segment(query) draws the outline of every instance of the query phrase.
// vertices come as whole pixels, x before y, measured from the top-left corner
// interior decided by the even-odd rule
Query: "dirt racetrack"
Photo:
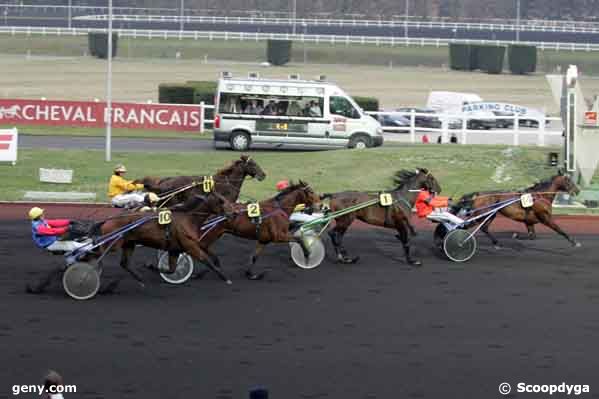
[[[416,252],[425,265],[417,270],[404,264],[401,249],[391,231],[358,229],[346,235],[349,250],[363,257],[357,265],[338,265],[328,259],[317,270],[305,271],[290,267],[286,246],[267,247],[259,265],[273,268],[264,281],[253,282],[242,279],[238,271],[247,260],[254,243],[226,237],[215,246],[227,272],[235,279],[229,287],[211,275],[183,286],[164,285],[151,271],[143,271],[148,283],[143,289],[127,278],[116,293],[84,302],[69,300],[58,285],[39,296],[24,294],[24,283],[62,261],[33,247],[27,221],[4,221],[0,226],[0,256],[3,272],[0,277],[0,346],[2,357],[0,372],[0,398],[12,396],[11,385],[38,383],[43,372],[50,367],[62,373],[67,384],[76,384],[79,391],[64,398],[246,398],[248,388],[259,384],[269,387],[273,399],[314,398],[497,398],[499,383],[560,384],[590,384],[591,393],[582,396],[598,398],[596,342],[599,335],[599,274],[597,234],[577,234],[583,248],[573,248],[557,235],[544,233],[534,242],[512,240],[507,232],[498,234],[506,248],[496,251],[480,236],[480,252],[468,263],[460,266],[435,256],[431,248],[431,232],[423,230],[415,240]],[[113,256],[102,277],[106,280],[122,274]],[[134,265],[152,259],[152,252],[140,249],[134,257]],[[572,232],[577,223],[567,222],[563,227]],[[522,393],[511,397],[548,397]]]

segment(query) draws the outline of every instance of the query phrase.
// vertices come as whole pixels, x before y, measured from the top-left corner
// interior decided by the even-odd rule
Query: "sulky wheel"
[[[303,269],[312,269],[318,267],[322,262],[326,253],[324,245],[321,239],[317,235],[305,240],[309,253],[309,257],[306,257],[300,244],[296,242],[290,242],[291,257],[297,266]]]
[[[433,238],[433,242],[435,247],[441,250],[443,250],[443,245],[445,237],[447,234],[447,229],[444,224],[439,223],[436,227],[434,231]]]
[[[177,266],[174,273],[165,273],[161,272],[160,275],[163,280],[171,284],[183,284],[190,278],[194,270],[194,262],[192,257],[185,253],[179,255],[177,262]],[[168,262],[169,254],[165,250],[159,257],[158,269],[163,270],[168,269]]]
[[[63,288],[68,295],[74,299],[79,300],[86,300],[94,297],[97,293],[100,287],[100,274],[97,268],[91,264],[83,262],[76,262],[67,268],[63,275]]]
[[[443,245],[444,252],[449,259],[455,262],[465,262],[473,257],[477,249],[477,244],[476,239],[468,230],[456,229],[448,233],[445,237]]]

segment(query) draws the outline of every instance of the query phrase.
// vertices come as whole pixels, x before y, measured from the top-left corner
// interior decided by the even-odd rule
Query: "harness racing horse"
[[[350,258],[343,244],[343,238],[347,230],[356,219],[372,225],[396,229],[398,233],[396,236],[402,243],[407,263],[416,266],[422,265],[420,261],[411,257],[410,250],[410,233],[415,234],[414,230],[409,220],[418,192],[424,188],[439,193],[442,189],[434,177],[427,169],[419,168],[414,171],[402,170],[395,173],[394,180],[398,187],[389,192],[394,200],[392,206],[373,205],[339,217],[335,219],[335,226],[328,233],[334,246],[338,263],[354,263],[358,261],[359,257]],[[325,194],[320,198],[330,198],[330,209],[334,212],[377,198],[378,194],[355,191],[346,191],[337,193]]]
[[[170,224],[160,224],[157,218],[153,218],[134,229],[126,233],[113,244],[112,250],[122,249],[120,265],[143,285],[143,280],[139,274],[129,267],[129,259],[132,255],[137,244],[168,252],[168,270],[159,270],[164,273],[174,273],[177,266],[177,259],[181,253],[186,253],[206,265],[230,285],[230,280],[224,273],[217,258],[208,254],[200,244],[201,227],[211,216],[224,215],[228,217],[234,213],[233,204],[215,191],[207,195],[193,197],[187,202],[171,208],[172,214]],[[101,235],[105,235],[153,214],[148,212],[142,212],[115,218],[106,221],[98,226]],[[118,280],[109,284],[110,291],[118,284]],[[107,249],[102,247],[102,251]]]
[[[236,205],[236,214],[231,218],[216,226],[205,234],[202,238],[202,245],[208,247],[225,233],[252,240],[258,240],[255,251],[245,272],[247,278],[253,280],[261,279],[265,273],[255,274],[253,269],[260,254],[268,243],[287,243],[293,241],[297,242],[301,245],[305,255],[309,254],[302,241],[295,238],[290,230],[290,217],[297,205],[303,204],[307,207],[313,207],[320,202],[320,198],[307,183],[301,181],[291,185],[272,198],[259,202],[260,216],[253,218],[248,215],[247,208],[240,212]]]
[[[234,161],[228,166],[220,170],[212,177],[214,181],[214,190],[222,195],[228,200],[232,202],[237,201],[244,181],[247,176],[254,178],[261,181],[267,176],[259,165],[249,156],[243,155],[238,160]],[[190,186],[193,182],[199,185],[182,191],[174,196],[168,205],[172,205],[178,203],[182,203],[191,199],[196,195],[204,194],[202,184],[204,180],[204,176],[185,176],[165,177],[163,178],[149,176],[135,181],[135,183],[143,184],[146,190],[162,196],[170,192],[175,192],[183,187]]]
[[[452,209],[456,213],[463,209],[470,211],[473,216],[488,209],[496,204],[527,193],[532,194],[535,203],[530,207],[524,208],[520,201],[503,208],[499,212],[504,216],[515,221],[524,223],[528,231],[528,239],[536,239],[534,224],[542,223],[564,237],[574,246],[581,246],[578,242],[573,239],[556,224],[552,217],[552,204],[557,192],[566,192],[572,194],[578,194],[580,190],[571,180],[569,176],[560,174],[535,184],[521,191],[512,192],[492,191],[475,192],[464,195]],[[494,246],[498,247],[498,240],[489,232],[489,228],[496,216],[496,213],[484,223],[481,229],[489,238]]]

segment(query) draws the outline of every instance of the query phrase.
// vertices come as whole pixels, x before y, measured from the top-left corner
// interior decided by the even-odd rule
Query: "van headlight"
[[[382,135],[383,133],[383,131],[382,126],[381,128],[380,126],[376,128],[376,132],[378,135]]]

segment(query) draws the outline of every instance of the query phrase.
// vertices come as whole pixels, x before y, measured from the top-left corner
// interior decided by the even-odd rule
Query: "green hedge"
[[[270,40],[270,38],[267,42],[267,60],[270,64],[279,66],[284,65],[290,61],[291,52],[292,46],[292,42],[289,40]]]
[[[185,84],[194,88],[194,104],[199,104],[203,102],[207,105],[214,105],[215,96],[216,96],[217,85],[217,81],[189,81]],[[212,119],[214,116],[214,109],[206,109],[205,114],[205,119]]]
[[[163,83],[159,85],[159,103],[186,104],[194,104],[194,95],[195,91],[194,87],[186,84],[174,83]]]
[[[521,45],[510,45],[508,48],[508,60],[511,73],[516,74],[522,74],[533,73],[536,71],[537,61],[537,50],[535,46]]]
[[[480,53],[482,45],[469,45],[470,49],[470,61],[469,70],[472,70],[470,71],[481,69],[481,61],[480,57],[481,57]]]
[[[503,46],[480,46],[478,50],[478,54],[479,68],[484,71],[490,74],[500,74],[503,70],[506,48]]]
[[[378,111],[379,109],[379,101],[378,99],[373,97],[353,96],[354,101],[365,111]]]
[[[451,43],[449,47],[450,68],[453,70],[471,70],[471,46],[464,44],[457,44]]]
[[[108,33],[92,32],[88,32],[88,43],[90,54],[99,58],[106,59],[108,58]],[[116,57],[118,48],[118,33],[112,33],[112,58]]]

